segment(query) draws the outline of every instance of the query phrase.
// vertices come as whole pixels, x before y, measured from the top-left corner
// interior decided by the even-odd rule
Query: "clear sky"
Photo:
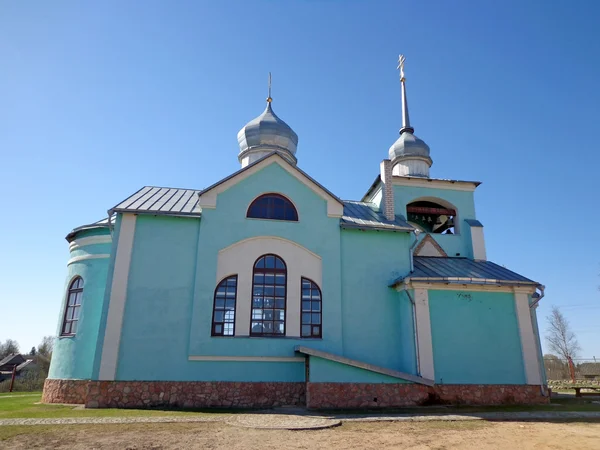
[[[484,181],[476,193],[477,216],[485,226],[488,258],[548,286],[538,312],[542,331],[551,305],[561,306],[583,346],[582,357],[600,357],[600,243],[595,224],[600,224],[598,126],[600,116],[598,2],[594,1],[334,1],[177,1],[25,2],[0,0],[0,184],[2,195],[0,230],[0,339],[16,338],[25,352],[45,335],[55,334],[65,282],[68,247],[63,237],[74,227],[104,218],[108,209],[144,185],[203,188],[238,169],[237,130],[263,110],[269,71],[273,72],[273,109],[299,134],[298,165],[343,199],[360,199],[372,182],[401,126],[397,56],[405,53],[409,105],[415,133],[431,146],[433,177]]]

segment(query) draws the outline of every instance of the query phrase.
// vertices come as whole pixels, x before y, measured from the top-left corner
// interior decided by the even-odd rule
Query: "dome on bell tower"
[[[295,156],[298,142],[298,137],[291,127],[276,115],[272,108],[272,99],[270,93],[271,78],[269,73],[269,95],[267,99],[267,105],[263,113],[246,124],[238,133],[238,141],[240,148],[238,159],[243,167],[270,153],[274,152],[278,153],[292,164],[296,164],[297,160]]]

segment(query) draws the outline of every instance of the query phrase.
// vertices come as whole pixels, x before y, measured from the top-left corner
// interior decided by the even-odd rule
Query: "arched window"
[[[84,283],[82,277],[76,277],[71,283],[68,289],[66,306],[61,331],[61,336],[71,336],[76,334],[82,300]]]
[[[222,280],[218,285],[215,291],[214,298],[214,303],[211,336],[234,336],[235,322],[235,313],[237,290],[237,275],[233,275]]]
[[[456,209],[448,208],[432,201],[416,201],[407,205],[407,220],[418,228],[428,233],[441,234],[456,234]]]
[[[298,215],[293,203],[282,195],[270,193],[262,195],[254,200],[249,207],[247,213],[247,218],[255,218],[290,221],[298,221]]]
[[[301,293],[302,297],[301,308],[301,337],[313,337],[318,338],[322,337],[322,298],[320,289],[315,283],[308,279],[302,277],[301,282]]]
[[[287,270],[284,261],[275,254],[262,255],[255,263],[253,270],[253,286],[250,336],[285,336],[286,302],[286,288]]]

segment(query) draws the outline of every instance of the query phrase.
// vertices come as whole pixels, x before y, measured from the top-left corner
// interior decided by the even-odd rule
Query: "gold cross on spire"
[[[405,59],[404,55],[400,55],[399,54],[397,70],[398,68],[400,71],[400,78],[403,83],[405,80],[404,71],[404,67]]]
[[[268,95],[267,102],[270,103],[272,102],[271,91],[271,72],[269,72],[268,85]]]

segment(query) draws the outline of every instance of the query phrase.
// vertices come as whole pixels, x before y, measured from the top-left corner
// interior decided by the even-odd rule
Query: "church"
[[[258,408],[293,405],[316,409],[341,408],[382,408],[436,404],[529,404],[549,401],[535,308],[544,294],[544,286],[487,259],[482,222],[475,215],[474,193],[481,182],[430,177],[432,158],[429,146],[415,134],[409,118],[403,56],[399,62],[402,99],[402,129],[379,168],[374,168],[375,180],[360,200],[344,201],[298,167],[298,134],[274,113],[270,91],[264,112],[246,124],[238,133],[240,169],[202,190],[145,186],[110,208],[105,219],[73,229],[66,237],[70,252],[50,372],[44,387],[44,403],[79,403],[90,407]]]

